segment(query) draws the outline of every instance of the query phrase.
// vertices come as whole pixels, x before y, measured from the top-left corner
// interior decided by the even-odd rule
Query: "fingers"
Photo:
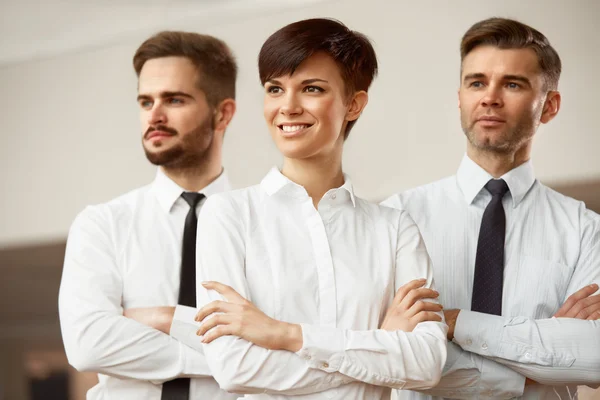
[[[210,303],[200,309],[196,315],[195,321],[202,321],[208,316],[216,312],[222,312],[226,313],[229,312],[233,312],[236,308],[236,304],[230,303],[223,301],[218,301],[218,300]]]
[[[400,303],[399,306],[404,309],[408,310],[419,300],[430,298],[436,298],[440,295],[438,292],[432,289],[428,288],[419,288],[417,289],[413,289],[410,291],[408,293]]]
[[[598,290],[598,284],[592,284],[587,286],[586,286],[571,295],[560,308],[554,316],[555,317],[569,317],[574,318],[580,310],[576,312],[572,309],[579,301],[586,298],[590,296]]]
[[[600,319],[600,311],[596,311],[586,318],[588,320],[596,320]]]
[[[233,335],[232,329],[231,325],[220,325],[215,327],[206,333],[202,338],[201,342],[207,344],[220,337],[225,336]]]
[[[407,315],[410,319],[417,314],[424,311],[440,312],[443,310],[443,306],[438,303],[429,302],[425,301],[418,301],[408,310]]]
[[[224,296],[227,301],[234,303],[242,303],[246,301],[239,293],[229,286],[215,281],[210,281],[206,282],[202,282],[203,287],[209,290],[214,290],[223,296]]]
[[[411,290],[416,289],[422,287],[426,283],[426,279],[422,278],[423,279],[416,279],[409,282],[400,287],[396,293],[392,305],[398,305]]]
[[[211,317],[212,318],[207,318],[201,325],[199,329],[197,330],[196,334],[199,336],[203,336],[206,332],[215,327],[219,325],[228,325],[232,319],[230,315],[224,314],[218,314]]]
[[[441,322],[442,320],[441,316],[438,313],[430,311],[422,311],[415,315],[412,319],[412,320],[418,322],[416,323],[424,322],[428,321]]]
[[[585,319],[596,312],[596,311],[600,311],[600,295],[594,295],[596,296],[591,296],[580,301],[572,308],[573,312],[577,312],[574,318],[581,319]]]

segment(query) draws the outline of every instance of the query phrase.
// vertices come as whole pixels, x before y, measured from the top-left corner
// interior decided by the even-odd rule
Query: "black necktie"
[[[492,194],[492,198],[484,212],[481,224],[476,254],[475,268],[471,310],[488,314],[501,315],[502,305],[503,274],[504,262],[505,226],[505,214],[502,202],[503,197],[509,189],[505,181],[492,179],[484,187]]]
[[[203,194],[192,192],[185,192],[180,196],[189,204],[190,208],[186,218],[183,237],[182,256],[180,283],[180,288],[178,300],[178,304],[192,307],[196,307],[196,302],[195,283],[196,278],[195,267],[196,253],[195,255],[197,226],[196,205],[205,197]],[[178,378],[173,380],[165,382],[162,389],[161,400],[189,400],[190,378]]]

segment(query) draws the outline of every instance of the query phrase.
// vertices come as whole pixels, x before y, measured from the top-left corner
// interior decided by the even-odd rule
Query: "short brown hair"
[[[292,75],[301,63],[317,52],[324,52],[334,59],[340,70],[341,76],[345,83],[346,96],[350,96],[356,91],[367,91],[377,73],[378,68],[376,54],[368,38],[359,32],[353,31],[337,20],[316,18],[299,21],[288,25],[273,33],[266,41],[260,50],[258,63],[260,80],[263,85],[270,79],[285,75]],[[344,135],[346,139],[356,120],[348,122]]]
[[[198,69],[203,74],[198,83],[199,88],[205,93],[208,103],[213,107],[225,99],[230,98],[235,99],[235,88],[237,72],[237,65],[231,50],[224,42],[212,36],[189,32],[173,31],[161,31],[143,42],[137,50],[133,58],[133,65],[138,78],[144,64],[151,59],[174,56],[187,57]]]
[[[559,56],[555,49],[551,46],[548,40],[542,33],[531,27],[515,20],[500,18],[489,18],[473,25],[463,36],[460,47],[461,61],[475,48],[481,45],[490,45],[495,46],[501,49],[516,49],[529,48],[535,51],[546,85],[546,90],[556,90],[561,72],[561,61]]]

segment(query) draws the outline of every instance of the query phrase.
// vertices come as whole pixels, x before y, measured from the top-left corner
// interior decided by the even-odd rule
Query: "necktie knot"
[[[189,204],[190,208],[195,208],[200,201],[205,197],[203,194],[194,192],[182,192],[181,197]]]
[[[506,182],[502,179],[492,179],[488,181],[488,182],[485,186],[486,190],[491,193],[494,197],[498,196],[503,197],[509,190],[509,188]]]

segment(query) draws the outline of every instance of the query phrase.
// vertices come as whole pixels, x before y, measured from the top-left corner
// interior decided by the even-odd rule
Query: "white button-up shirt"
[[[317,210],[304,188],[289,180],[274,168],[258,186],[213,196],[207,201],[199,218],[197,250],[198,307],[222,297],[215,292],[205,290],[199,283],[205,279],[228,284],[273,319],[302,324],[303,346],[298,353],[269,350],[233,336],[224,336],[203,347],[209,367],[222,388],[246,394],[245,399],[284,399],[293,396],[304,399],[388,399],[392,388],[430,387],[437,382],[446,357],[446,325],[438,322],[422,322],[411,332],[378,330],[397,289],[412,279],[427,278],[427,288],[432,286],[431,264],[417,227],[407,213],[367,202],[355,196],[348,177],[342,187],[329,190],[320,201]],[[196,348],[201,345],[193,327],[186,332],[185,324],[192,321],[193,315],[177,312],[171,332]]]
[[[69,234],[59,297],[59,309],[63,340],[69,362],[78,370],[99,372],[99,383],[88,392],[88,399],[121,399],[160,400],[162,382],[178,377],[191,377],[191,394],[198,398],[225,400],[237,397],[221,391],[211,374],[201,349],[192,349],[168,335],[123,316],[123,309],[140,307],[173,306],[177,304],[180,281],[183,229],[189,206],[180,196],[183,190],[159,170],[153,183],[124,195],[105,204],[88,207],[76,217]],[[207,196],[230,189],[227,177],[223,174],[201,192]]]
[[[585,208],[584,204],[553,191],[536,180],[530,160],[502,176],[511,191],[502,199],[506,217],[505,257],[502,316],[484,314],[470,311],[477,243],[482,215],[492,196],[483,186],[493,177],[465,155],[456,175],[391,197],[384,204],[408,211],[419,227],[433,261],[435,279],[440,292],[440,301],[446,309],[457,308],[462,310],[456,323],[454,343],[449,343],[447,363],[440,386],[428,392],[436,395],[458,398],[508,398],[521,395],[526,399],[570,399],[576,394],[575,384],[600,384],[600,321],[551,318],[568,296],[587,285],[600,282],[600,216]],[[407,392],[399,392],[400,399],[425,399],[431,397]],[[523,394],[524,375],[542,384],[526,386]]]

